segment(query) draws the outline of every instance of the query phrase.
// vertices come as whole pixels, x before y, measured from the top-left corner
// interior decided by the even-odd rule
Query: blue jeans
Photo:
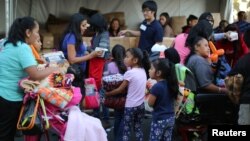
[[[114,141],[122,141],[123,131],[123,121],[124,113],[124,109],[115,109],[114,112],[114,119],[115,117],[114,122]]]

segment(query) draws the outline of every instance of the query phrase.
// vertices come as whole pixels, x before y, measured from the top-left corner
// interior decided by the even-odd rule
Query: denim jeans
[[[124,109],[120,109],[122,110],[115,109],[114,112],[114,141],[122,141],[123,129],[123,121],[124,113]]]

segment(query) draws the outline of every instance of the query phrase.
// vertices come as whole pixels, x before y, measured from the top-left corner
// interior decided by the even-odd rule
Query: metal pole
[[[9,0],[10,3],[9,8],[10,17],[9,18],[9,24],[11,25],[13,22],[13,0]]]
[[[9,20],[9,0],[5,0],[5,29],[6,33],[5,31],[5,37],[9,36],[8,35],[10,25]]]
[[[6,30],[5,28],[6,33],[5,31],[5,37],[8,37],[8,34],[11,23],[12,25],[13,19],[13,0],[5,0],[5,21],[6,19],[5,23],[6,21],[5,26]]]

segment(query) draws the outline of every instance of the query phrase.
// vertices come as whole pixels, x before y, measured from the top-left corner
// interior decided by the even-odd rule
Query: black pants
[[[16,132],[16,127],[20,110],[22,103],[23,102],[15,102],[9,101],[5,99],[0,96],[0,141],[14,141],[14,137]]]

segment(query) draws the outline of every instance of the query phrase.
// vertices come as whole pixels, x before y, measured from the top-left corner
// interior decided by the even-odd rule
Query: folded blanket
[[[73,92],[72,89],[55,88],[49,87],[50,88],[41,87],[43,88],[38,88],[36,92],[38,94],[46,101],[62,109],[66,107],[66,106],[71,100],[73,96]]]
[[[69,66],[69,62],[67,60],[63,60],[59,62],[54,62],[47,64],[38,64],[37,68],[40,72],[41,71],[48,67],[57,67],[59,72],[63,74],[66,74]]]
[[[74,79],[74,75],[70,74],[64,74],[59,72],[55,72],[51,74],[40,82],[39,88],[43,88],[43,87],[47,88],[54,87],[65,87],[69,88],[71,85],[71,81],[72,83]]]
[[[79,108],[77,106],[73,106],[69,108],[69,113],[67,126],[66,131],[64,137],[64,141],[107,141],[107,134],[102,126],[101,121],[98,119],[81,112]]]

